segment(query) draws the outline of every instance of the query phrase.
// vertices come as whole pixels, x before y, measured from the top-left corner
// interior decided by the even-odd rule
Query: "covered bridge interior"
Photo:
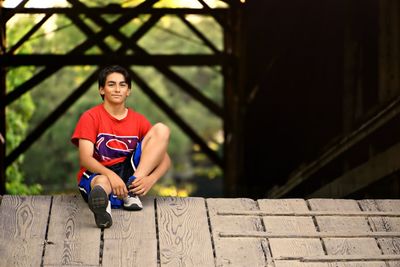
[[[134,71],[130,69],[134,83],[182,129],[212,162],[223,169],[224,196],[243,196],[255,198],[308,197],[361,198],[398,198],[400,194],[399,162],[400,154],[400,2],[395,0],[355,0],[263,1],[247,0],[215,1],[221,4],[215,6],[213,1],[198,0],[197,7],[167,8],[157,7],[158,0],[142,1],[135,6],[127,7],[116,3],[105,6],[89,6],[77,0],[68,0],[68,7],[38,8],[24,7],[29,1],[23,0],[15,7],[0,7],[0,83],[1,115],[0,195],[5,194],[6,168],[30,147],[96,81],[98,69],[39,124],[13,151],[6,153],[6,107],[64,66],[75,65],[103,66],[115,62],[129,67],[136,65],[152,66],[182,90],[207,108],[210,113],[223,121],[224,142],[222,154],[210,149],[207,141],[192,128],[194,122],[187,122]],[[138,44],[138,40],[148,32],[160,18],[167,15],[178,16],[211,52],[204,54],[151,54]],[[61,54],[22,54],[17,50],[53,14],[62,14],[68,17],[75,26],[87,36],[86,40],[71,50]],[[206,96],[197,88],[172,71],[170,66],[219,66],[223,77],[223,103],[219,104]],[[16,43],[9,47],[6,45],[7,21],[19,13],[26,14],[45,14],[43,21],[36,24]],[[194,15],[212,17],[223,31],[223,48],[216,47],[206,34],[198,30],[185,16]],[[6,82],[8,68],[27,65],[44,67],[36,75],[12,90],[7,91]],[[118,30],[140,14],[148,14],[150,18],[129,37]],[[111,35],[122,44],[117,52],[110,49],[104,39]],[[82,19],[84,15],[101,29],[95,33]],[[84,54],[91,46],[97,46],[102,52],[97,55]],[[120,16],[111,23],[103,19],[102,14],[115,14]]]

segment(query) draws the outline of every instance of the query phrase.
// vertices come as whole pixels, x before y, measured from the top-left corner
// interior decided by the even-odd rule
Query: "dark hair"
[[[131,78],[127,70],[121,66],[117,65],[111,65],[113,66],[108,66],[102,69],[99,74],[98,79],[98,83],[99,89],[105,86],[105,83],[108,75],[112,73],[119,73],[123,75],[126,83],[127,83],[129,90],[131,87]],[[104,97],[102,94],[101,96],[104,101]]]

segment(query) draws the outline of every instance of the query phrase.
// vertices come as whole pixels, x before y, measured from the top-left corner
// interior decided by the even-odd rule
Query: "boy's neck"
[[[104,102],[103,105],[105,109],[109,114],[118,119],[121,119],[125,117],[126,115],[126,109],[125,104],[117,105],[113,105],[107,102]]]

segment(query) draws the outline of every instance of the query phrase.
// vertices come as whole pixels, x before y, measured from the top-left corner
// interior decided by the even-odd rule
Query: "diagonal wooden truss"
[[[0,6],[0,116],[1,120],[0,127],[1,141],[5,139],[5,108],[14,101],[65,66],[70,65],[94,65],[98,68],[53,111],[9,154],[5,155],[5,142],[1,142],[0,159],[0,194],[5,193],[5,169],[23,153],[83,95],[97,79],[97,75],[100,67],[106,65],[114,63],[122,64],[119,59],[123,56],[125,66],[140,65],[152,66],[176,85],[184,92],[199,102],[216,116],[224,120],[224,132],[225,136],[224,159],[215,153],[188,123],[183,120],[136,72],[128,68],[133,80],[151,100],[161,108],[201,149],[213,162],[225,170],[225,183],[231,188],[238,175],[240,167],[237,163],[240,147],[240,113],[239,109],[243,80],[240,74],[240,54],[243,42],[240,40],[241,2],[237,0],[226,1],[228,8],[210,8],[204,0],[198,0],[204,8],[199,9],[189,8],[153,8],[159,0],[149,0],[131,8],[124,8],[114,5],[103,7],[89,7],[78,0],[68,0],[72,7],[67,8],[27,8],[23,6],[30,0],[24,0],[16,8],[4,8]],[[170,15],[176,16],[214,53],[203,55],[158,55],[150,54],[136,43],[163,17]],[[62,14],[68,17],[75,26],[86,35],[87,39],[64,55],[44,54],[15,54],[16,50],[21,46],[54,14]],[[221,66],[224,79],[224,103],[222,107],[207,97],[171,69],[171,65],[176,66]],[[6,22],[16,14],[46,14],[43,18],[36,24],[16,43],[11,48],[6,47]],[[224,48],[221,52],[207,37],[184,17],[190,14],[194,14],[213,17],[223,28],[224,36]],[[14,89],[10,93],[6,94],[6,83],[7,67],[24,65],[45,66],[40,72]],[[130,36],[121,33],[119,29],[143,13],[151,17],[145,22]],[[104,39],[110,36],[119,41],[122,45],[115,51],[108,46]],[[84,15],[102,29],[95,33],[79,15]],[[101,49],[102,55],[86,55],[85,52],[95,46]],[[112,22],[108,22],[100,15],[104,14],[118,14],[118,18]],[[129,49],[133,51],[133,55],[126,53]],[[233,190],[227,189],[228,193]]]

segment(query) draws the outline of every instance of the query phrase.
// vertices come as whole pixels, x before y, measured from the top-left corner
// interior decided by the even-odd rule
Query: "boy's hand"
[[[127,196],[128,191],[124,182],[117,174],[113,173],[114,174],[109,174],[108,176],[111,186],[113,193],[114,194],[119,198],[121,199]]]
[[[150,176],[146,176],[144,177],[137,177],[129,187],[130,189],[129,191],[139,196],[143,196],[147,194],[155,183],[156,181]]]

